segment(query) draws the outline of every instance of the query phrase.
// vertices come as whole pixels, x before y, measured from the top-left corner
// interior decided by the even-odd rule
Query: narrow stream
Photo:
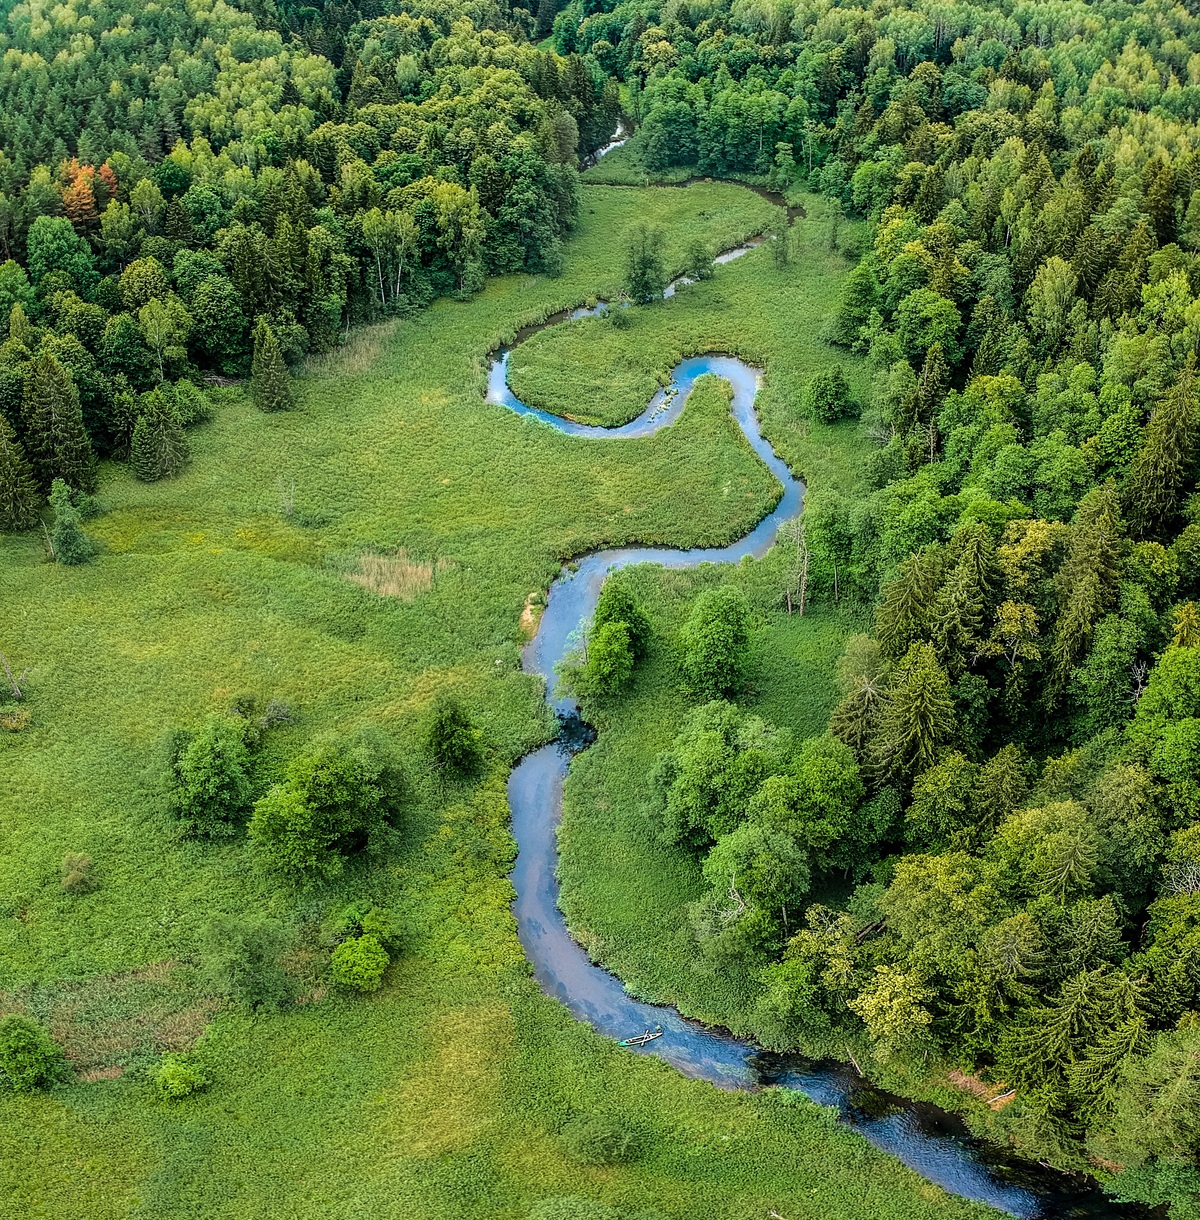
[[[895,1097],[869,1085],[845,1065],[770,1054],[752,1044],[684,1018],[673,1008],[646,1003],[629,996],[618,978],[592,962],[571,935],[558,905],[557,830],[561,819],[564,782],[572,756],[595,740],[572,699],[554,697],[555,667],[574,644],[579,628],[591,617],[606,575],[634,563],[655,563],[670,568],[691,568],[703,563],[736,563],[746,556],[761,557],[771,548],[780,526],[800,513],[805,488],[762,436],[754,404],[761,373],[736,358],[719,355],[694,356],[675,366],[670,386],[656,394],[642,414],[619,428],[587,426],[529,407],[518,400],[507,385],[508,350],[499,351],[489,371],[487,400],[576,437],[595,440],[649,436],[677,420],[698,377],[711,373],[728,381],[733,391],[731,412],[749,443],[784,489],[778,504],[751,532],[725,547],[684,549],[636,546],[605,549],[585,556],[554,581],[538,630],[524,651],[523,670],[545,678],[548,701],[563,726],[558,739],[526,756],[510,773],[508,794],[518,855],[512,875],[519,938],[543,991],[562,1001],[574,1016],[618,1041],[660,1025],[665,1035],[630,1053],[653,1054],[688,1075],[728,1088],[788,1087],[836,1109],[840,1117],[874,1144],[946,1190],[1022,1217],[1142,1217],[1148,1210],[1114,1203],[1089,1179],[1076,1179],[1019,1159],[970,1136],[961,1120],[932,1106]],[[605,305],[559,314],[556,320],[596,315]],[[719,258],[723,263],[753,248],[748,244]]]

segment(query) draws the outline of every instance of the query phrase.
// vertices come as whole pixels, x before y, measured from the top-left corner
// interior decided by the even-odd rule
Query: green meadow
[[[530,979],[512,922],[505,776],[512,761],[553,733],[537,684],[519,672],[523,623],[565,559],[596,547],[635,540],[683,545],[723,543],[747,531],[778,494],[714,395],[699,395],[676,425],[648,441],[576,442],[483,402],[487,353],[521,326],[620,285],[619,234],[636,218],[664,226],[673,270],[695,238],[722,248],[762,229],[771,205],[736,185],[702,184],[684,188],[585,187],[581,222],[560,278],[508,277],[466,303],[444,301],[410,319],[364,331],[304,374],[297,411],[264,416],[237,387],[219,392],[215,420],[192,431],[192,461],[180,478],[142,485],[121,465],[102,470],[101,513],[86,524],[101,553],[79,569],[48,564],[37,534],[0,538],[0,650],[29,675],[30,726],[0,735],[0,1011],[28,1011],[46,1022],[71,1055],[75,1078],[45,1095],[0,1098],[0,1214],[31,1218],[380,1217],[522,1220],[537,1199],[572,1192],[682,1220],[984,1216],[875,1151],[813,1103],[778,1093],[728,1094],[619,1048],[575,1022]],[[653,964],[640,924],[686,899],[694,878],[661,865],[637,828],[634,771],[659,740],[634,741],[638,725],[676,706],[669,638],[695,588],[716,579],[744,581],[758,613],[755,707],[802,733],[820,730],[831,700],[830,667],[855,615],[825,606],[803,620],[783,614],[770,559],[729,573],[637,574],[662,638],[631,699],[631,719],[579,759],[570,782],[563,871],[570,914],[642,991],[673,994],[677,947]],[[392,738],[408,761],[413,796],[387,852],[356,863],[337,884],[295,891],[259,871],[243,839],[219,845],[182,839],[162,809],[152,765],[166,729],[192,725],[244,695],[288,701],[297,719],[269,734],[256,777],[265,786],[313,736],[371,726]],[[763,248],[637,318],[619,337],[630,374],[605,410],[621,411],[681,354],[717,347],[765,367],[760,406],[767,436],[806,478],[851,486],[864,445],[853,426],[813,427],[796,410],[802,384],[827,353],[815,337],[847,265],[801,220],[793,263],[778,269]],[[287,930],[299,1001],[282,1013],[250,1018],[205,995],[197,965],[200,932],[219,912],[268,918]],[[319,942],[321,920],[360,896],[399,913],[403,946],[379,993],[350,1001],[325,986]],[[491,765],[477,784],[450,787],[428,773],[417,745],[431,699],[452,688],[484,731]],[[598,324],[541,335],[529,348],[531,387],[555,362],[575,405],[596,403],[586,369],[615,337]],[[635,1132],[638,1154],[622,1166],[581,1167],[567,1157],[558,1134],[570,1118],[602,1108]],[[192,1048],[213,1085],[177,1104],[152,1100],[144,1072],[165,1051]],[[96,889],[66,894],[59,873],[66,853],[92,856]]]

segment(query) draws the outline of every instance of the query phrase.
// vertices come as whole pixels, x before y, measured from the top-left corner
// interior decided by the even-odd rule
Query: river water
[[[805,489],[761,434],[754,403],[762,372],[731,356],[705,355],[684,360],[673,370],[671,385],[657,393],[640,416],[618,428],[587,426],[530,407],[516,398],[507,384],[508,350],[500,350],[489,369],[487,400],[585,442],[649,436],[677,420],[697,379],[709,373],[727,380],[733,391],[731,412],[749,443],[783,488],[777,507],[746,535],[725,547],[684,549],[636,546],[597,550],[565,569],[551,587],[538,630],[523,652],[523,669],[545,679],[548,701],[563,726],[557,740],[525,756],[509,775],[508,794],[518,854],[512,875],[519,938],[543,990],[601,1033],[620,1040],[660,1026],[665,1035],[629,1053],[652,1054],[686,1074],[723,1087],[752,1089],[772,1085],[795,1089],[830,1107],[872,1143],[947,1190],[1022,1217],[1143,1217],[1147,1210],[1110,1201],[1091,1180],[1071,1177],[1016,1158],[969,1135],[961,1121],[935,1107],[898,1098],[873,1087],[845,1065],[770,1054],[751,1044],[684,1018],[673,1008],[646,1003],[629,996],[618,978],[592,962],[571,935],[558,904],[557,831],[562,811],[563,786],[572,756],[595,740],[571,698],[555,698],[556,666],[570,650],[595,607],[605,576],[631,564],[654,563],[671,568],[690,568],[703,563],[738,563],[744,556],[761,557],[772,547],[780,526],[800,513]],[[592,316],[607,308],[604,304],[563,313],[558,319]],[[749,251],[749,244],[720,257],[722,263]]]

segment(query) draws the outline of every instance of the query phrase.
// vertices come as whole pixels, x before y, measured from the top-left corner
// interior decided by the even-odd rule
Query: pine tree
[[[265,319],[260,319],[255,329],[252,365],[252,388],[256,405],[265,412],[271,412],[290,409],[294,404],[291,376],[283,359],[275,332]]]
[[[4,416],[0,413],[0,531],[15,531],[31,528],[38,519],[40,497],[34,475],[13,429]]]
[[[981,590],[969,563],[961,561],[955,566],[938,595],[933,607],[930,633],[940,661],[953,674],[959,674],[969,666],[982,641],[985,619],[985,606]]]
[[[24,393],[25,440],[31,465],[40,486],[45,490],[57,477],[79,490],[94,490],[95,472],[94,455],[83,421],[79,397],[71,372],[49,352],[42,352],[33,359],[26,377]]]
[[[174,406],[162,390],[156,390],[143,396],[139,415],[132,431],[130,461],[135,474],[140,480],[149,482],[177,474],[186,463],[189,455],[189,447],[182,423]]]
[[[1180,498],[1194,476],[1197,418],[1195,359],[1190,356],[1176,383],[1158,404],[1147,427],[1142,444],[1134,458],[1126,484],[1124,497],[1131,534],[1142,538],[1167,532],[1174,523]]]
[[[54,561],[66,565],[76,565],[86,562],[94,555],[94,547],[90,539],[81,527],[81,516],[71,499],[71,490],[63,480],[55,478],[49,497],[55,516],[50,538]]]

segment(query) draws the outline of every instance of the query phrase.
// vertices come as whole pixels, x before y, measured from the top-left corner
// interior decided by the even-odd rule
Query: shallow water
[[[519,938],[543,991],[561,1000],[575,1016],[617,1041],[660,1026],[665,1035],[630,1053],[653,1054],[688,1075],[728,1088],[789,1087],[836,1109],[842,1120],[929,1180],[954,1193],[1026,1217],[1135,1217],[1149,1214],[1143,1209],[1113,1203],[1089,1179],[1073,1179],[1016,1158],[971,1137],[958,1119],[933,1107],[896,1098],[870,1086],[846,1066],[769,1054],[749,1043],[686,1019],[672,1008],[645,1003],[629,996],[618,978],[593,963],[571,935],[558,905],[557,830],[561,818],[563,785],[572,755],[594,741],[594,733],[580,720],[574,700],[554,697],[556,664],[570,651],[594,608],[606,575],[636,562],[686,569],[704,563],[732,563],[768,552],[781,525],[800,514],[805,488],[762,436],[754,406],[761,373],[736,358],[716,354],[686,359],[673,369],[671,387],[656,394],[641,415],[618,429],[583,425],[527,406],[515,397],[507,385],[508,350],[499,352],[489,371],[487,400],[575,437],[596,440],[649,436],[677,420],[697,379],[708,372],[726,379],[734,391],[730,410],[748,441],[784,489],[776,507],[746,535],[725,547],[682,549],[635,546],[593,552],[564,570],[552,586],[539,627],[523,654],[523,669],[546,679],[547,699],[563,726],[559,739],[527,755],[510,773],[508,794],[518,855],[512,875]],[[563,316],[592,316],[607,307],[602,304]]]

